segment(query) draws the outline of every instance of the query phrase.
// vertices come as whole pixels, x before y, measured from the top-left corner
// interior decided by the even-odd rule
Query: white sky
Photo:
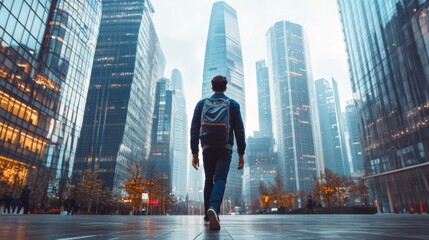
[[[255,62],[266,58],[265,32],[278,21],[287,20],[302,25],[308,35],[313,79],[326,78],[326,79],[335,78],[338,82],[341,101],[341,108],[345,109],[345,102],[352,97],[348,73],[346,55],[336,1],[332,0],[229,0],[225,1],[237,11],[243,57],[247,112],[246,135],[252,135],[254,130],[258,130],[258,118]],[[171,69],[178,68],[182,74],[187,107],[188,120],[191,120],[194,107],[197,101],[201,99],[201,87],[202,81],[205,49],[212,5],[216,0],[151,0],[155,10],[153,17],[155,26],[167,62],[165,77],[171,78]]]

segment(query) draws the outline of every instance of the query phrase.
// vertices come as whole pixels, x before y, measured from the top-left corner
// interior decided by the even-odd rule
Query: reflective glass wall
[[[147,159],[150,149],[150,137],[154,105],[156,80],[164,73],[165,60],[160,48],[159,43],[152,20],[153,9],[150,1],[144,0],[127,1],[117,0],[104,0],[102,4],[102,18],[88,94],[88,100],[85,107],[83,130],[79,140],[77,154],[73,174],[73,181],[77,182],[82,176],[85,169],[92,169],[98,164],[100,171],[99,176],[102,180],[105,187],[109,188],[116,192],[120,192],[128,173],[127,166],[131,163]]]
[[[187,194],[188,190],[188,175],[190,160],[188,160],[189,140],[188,142],[189,131],[186,112],[186,104],[184,90],[183,81],[181,73],[178,69],[173,69],[171,75],[171,81],[172,89],[174,92],[173,96],[176,106],[175,111],[175,115],[173,120],[174,124],[174,130],[173,134],[174,138],[174,155],[172,176],[173,190],[173,194],[176,196],[180,196],[184,199]]]
[[[278,146],[280,172],[284,177],[288,193],[302,190],[308,192],[312,192],[314,181],[312,177],[316,172],[316,162],[313,137],[309,95],[310,73],[309,60],[307,54],[306,39],[302,26],[288,21],[281,21],[274,24],[268,31],[266,35],[267,47],[267,58],[269,73],[270,88],[273,98],[271,102],[272,107],[274,133]]]
[[[212,7],[205,53],[202,89],[202,98],[210,97],[213,93],[211,89],[211,81],[214,76],[219,75],[226,76],[228,82],[226,96],[235,100],[240,104],[240,110],[245,124],[246,118],[245,91],[243,68],[243,63],[237,13],[236,10],[223,1],[219,1],[214,3]],[[224,199],[228,199],[232,203],[232,207],[240,204],[241,200],[243,179],[242,181],[242,171],[232,168],[229,173],[228,178],[228,183],[225,190]],[[231,165],[238,165],[238,155],[233,153]]]
[[[39,196],[55,192],[55,184],[61,178],[70,177],[82,123],[83,111],[95,48],[101,14],[101,2],[97,0],[78,1],[74,0],[42,1],[1,1],[0,6],[0,151],[0,165],[4,173],[1,180],[2,184],[12,184],[14,189],[28,183],[35,194]],[[48,184],[50,189],[46,191]]]
[[[415,0],[405,1],[393,0],[371,1],[352,1],[338,0],[338,6],[343,28],[344,38],[346,42],[351,81],[357,109],[357,116],[362,143],[364,166],[366,173],[366,178],[380,212],[408,212],[427,211],[429,204],[428,168],[429,164],[429,74],[428,54],[427,49],[429,45],[428,18],[428,1]]]

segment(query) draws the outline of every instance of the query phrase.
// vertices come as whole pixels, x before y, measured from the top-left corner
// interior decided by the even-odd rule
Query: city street
[[[318,239],[428,239],[429,233],[429,215],[394,215],[390,214],[364,215],[250,215],[220,216],[222,229],[218,231],[211,231],[203,223],[201,216],[96,216],[76,215],[72,216],[62,215],[0,215],[0,239],[91,239],[178,239],[182,240],[189,239]]]

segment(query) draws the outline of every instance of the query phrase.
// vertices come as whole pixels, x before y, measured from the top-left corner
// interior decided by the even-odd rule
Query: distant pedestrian
[[[12,213],[15,213],[15,209],[16,210],[19,209],[20,204],[21,206],[21,202],[20,198],[16,197],[13,198],[12,207]],[[19,213],[19,211],[16,212],[18,215]]]
[[[76,204],[76,200],[74,198],[70,198],[72,199],[69,199],[69,202],[67,215],[71,215],[69,214],[73,215],[75,214]]]
[[[191,148],[193,156],[192,165],[198,171],[199,163],[199,145],[200,139],[203,152],[203,164],[205,176],[204,195],[204,201],[205,213],[204,220],[209,223],[211,230],[220,230],[219,216],[224,195],[226,183],[232,157],[232,152],[234,141],[234,133],[237,145],[238,161],[238,170],[243,169],[244,163],[244,152],[246,147],[245,138],[245,131],[240,110],[240,105],[232,99],[230,99],[224,94],[227,89],[227,81],[226,77],[218,75],[211,80],[213,94],[210,98],[204,99],[198,102],[195,108],[191,128]]]
[[[3,196],[4,206],[3,213],[6,213],[6,209],[8,214],[9,213],[11,212],[11,205],[13,200],[12,193],[12,192],[13,191],[9,190],[5,192]]]
[[[312,198],[312,195],[308,195],[307,204],[307,211],[309,214],[310,210],[313,215],[314,213],[314,202]]]
[[[30,196],[31,190],[30,190],[28,185],[26,185],[23,190],[20,197],[21,204],[18,209],[18,212],[20,212],[22,206],[24,209],[23,215],[24,214],[28,214],[28,210],[29,206]]]

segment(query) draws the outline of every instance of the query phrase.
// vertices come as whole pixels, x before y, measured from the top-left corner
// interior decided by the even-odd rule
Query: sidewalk
[[[80,239],[175,239],[183,240],[192,239],[317,239],[428,239],[429,233],[429,215],[395,215],[391,214],[363,215],[302,215],[251,215],[221,216],[221,231],[211,231],[203,224],[202,216],[99,216],[71,215],[67,216],[61,215],[0,215],[0,239],[61,239],[65,240]]]

